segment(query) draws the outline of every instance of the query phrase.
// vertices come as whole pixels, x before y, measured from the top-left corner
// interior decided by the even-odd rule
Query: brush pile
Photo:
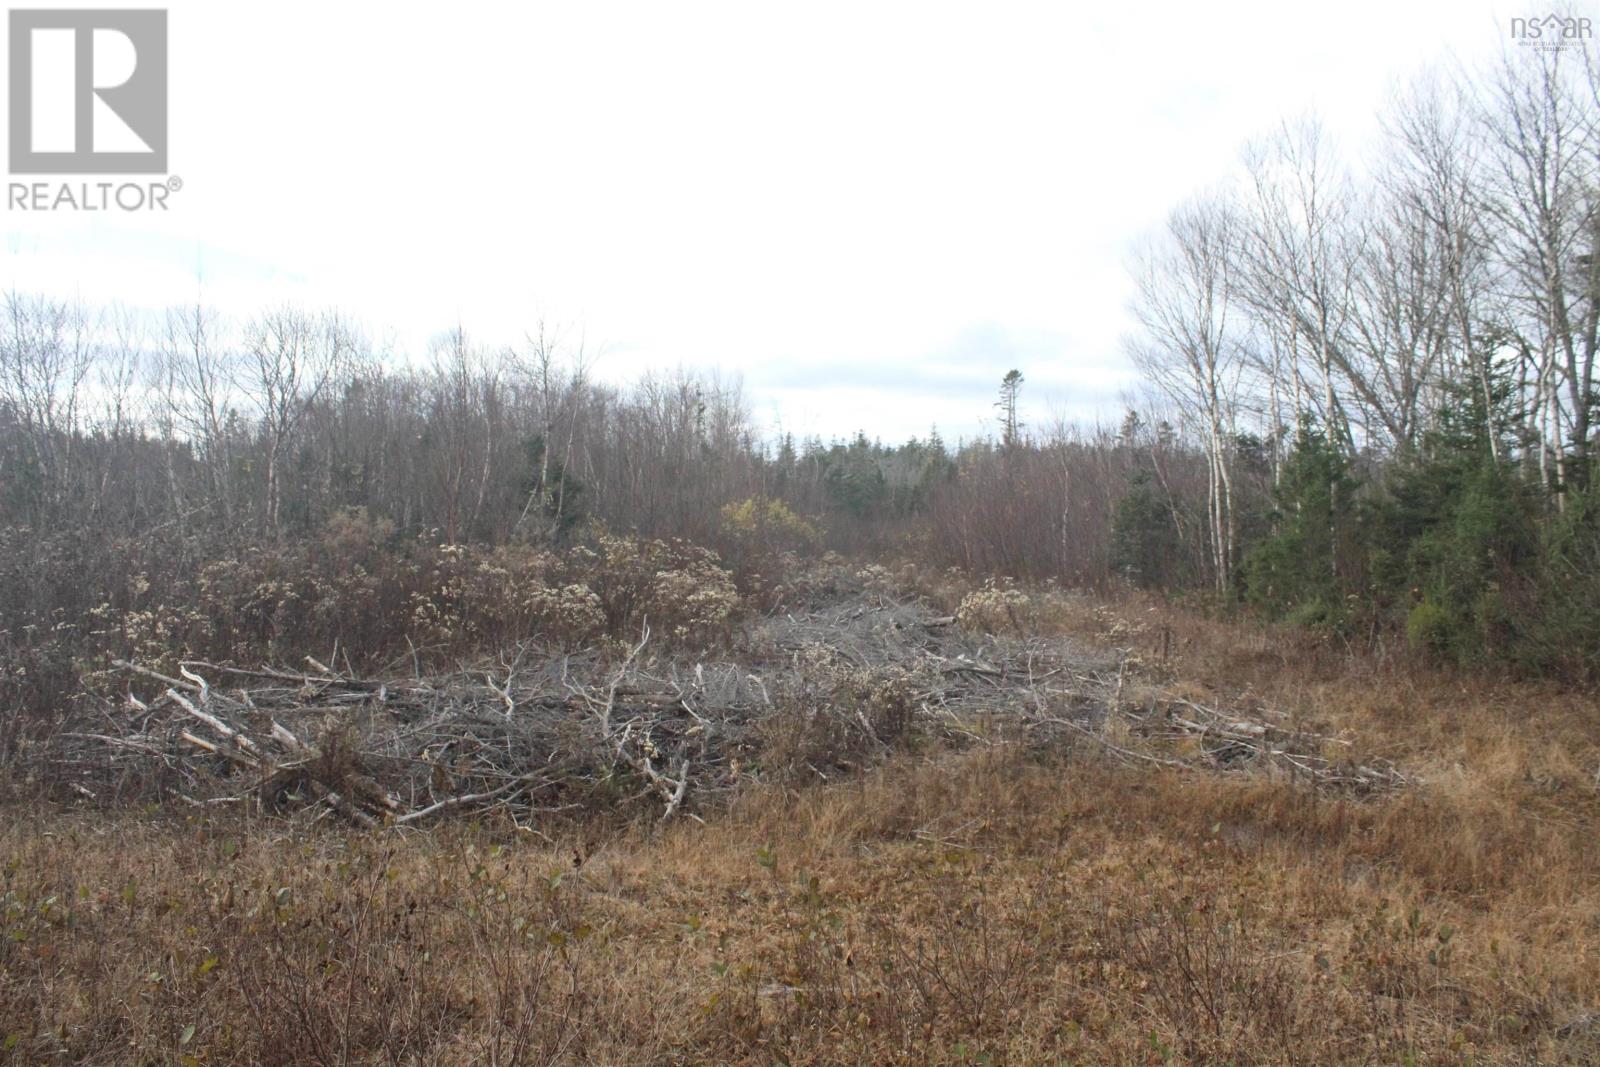
[[[1135,697],[1127,653],[1052,637],[975,633],[918,602],[857,588],[806,613],[773,615],[747,628],[724,658],[694,660],[654,650],[648,629],[626,648],[565,652],[528,644],[491,664],[446,674],[362,678],[309,660],[305,669],[255,668],[187,661],[167,670],[119,660],[114,695],[90,697],[37,757],[54,779],[100,804],[170,796],[196,805],[251,804],[262,810],[341,818],[365,827],[413,825],[459,813],[498,811],[521,821],[577,807],[650,805],[667,819],[749,780],[793,776],[827,779],[860,767],[916,737],[958,746],[1011,744],[1085,748],[1112,758],[1208,772],[1287,774],[1321,787],[1364,793],[1402,785],[1394,767],[1341,760],[1343,741],[1298,730],[1281,713],[1226,713],[1196,703]]]

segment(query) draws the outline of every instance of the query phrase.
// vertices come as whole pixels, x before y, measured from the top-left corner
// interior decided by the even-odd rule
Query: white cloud
[[[1241,142],[1283,117],[1316,107],[1350,146],[1360,145],[1392,83],[1452,51],[1474,56],[1499,47],[1504,20],[1460,0],[1331,5],[1154,3],[1135,8],[1054,4],[637,3],[428,5],[290,2],[251,6],[188,0],[171,5],[172,170],[186,181],[169,215],[9,216],[0,283],[154,306],[204,297],[234,312],[285,299],[340,306],[420,352],[428,336],[459,319],[483,339],[514,341],[540,316],[579,327],[609,374],[685,363],[744,372],[758,413],[804,432],[847,433],[862,425],[892,439],[939,423],[949,437],[978,429],[1004,370],[1021,365],[1035,408],[1107,404],[1128,376],[1116,344],[1126,325],[1126,249],[1186,193],[1227,171]],[[970,389],[934,369],[955,360],[970,363]],[[1005,344],[972,345],[987,330]]]

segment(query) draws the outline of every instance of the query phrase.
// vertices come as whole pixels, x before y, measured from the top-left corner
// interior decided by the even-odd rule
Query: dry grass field
[[[1279,708],[1361,760],[1391,760],[1406,784],[1361,794],[1262,770],[1237,774],[1184,761],[1185,740],[1065,740],[1045,747],[1003,742],[905,745],[853,773],[757,781],[670,821],[603,810],[519,823],[493,812],[423,830],[377,829],[173,805],[120,814],[10,801],[0,825],[0,1059],[16,1063],[840,1064],[1163,1063],[1578,1064],[1600,1062],[1600,757],[1594,699],[1554,689],[1370,663],[1308,641],[1133,600],[1105,606],[1057,595],[1027,623],[1037,632],[1124,650],[1130,663],[1117,700]]]

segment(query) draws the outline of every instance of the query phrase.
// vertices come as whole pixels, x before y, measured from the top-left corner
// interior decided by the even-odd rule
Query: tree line
[[[1344,640],[1463,662],[1496,662],[1588,680],[1600,666],[1600,507],[1595,498],[1595,353],[1600,344],[1600,79],[1592,50],[1512,51],[1490,72],[1428,76],[1394,100],[1374,154],[1341,156],[1314,121],[1295,121],[1243,150],[1237,174],[1184,202],[1136,258],[1131,355],[1149,389],[1114,426],[1026,425],[1019,412],[1025,376],[1013,369],[973,409],[999,412],[996,437],[816,440],[761,432],[735,379],[714,373],[653,371],[625,384],[602,380],[581,343],[539,324],[516,346],[482,345],[462,326],[442,332],[421,356],[386,351],[337,313],[285,306],[234,319],[197,304],[150,315],[13,291],[0,306],[0,705],[46,709],[113,651],[210,640],[235,657],[321,653],[330,639],[351,655],[416,654],[432,634],[442,655],[465,655],[539,619],[631,619],[648,567],[608,578],[624,558],[654,560],[687,583],[731,581],[750,604],[774,603],[805,557],[829,551],[994,577],[1107,589],[1131,584],[1287,620]],[[550,582],[535,600],[505,601],[497,585]]]
[[[754,424],[738,381],[711,372],[650,372],[627,384],[601,380],[581,345],[537,325],[518,346],[483,346],[460,327],[440,333],[422,359],[384,351],[338,314],[284,306],[236,320],[196,304],[149,315],[13,291],[0,304],[0,704],[50,708],[108,656],[189,651],[255,658],[325,655],[334,642],[348,655],[376,657],[429,647],[445,603],[459,624],[439,654],[470,655],[462,633],[498,641],[517,625],[599,599],[618,620],[632,617],[604,571],[584,557],[678,560],[665,568],[711,575],[682,545],[711,549],[752,604],[775,596],[809,556],[832,550],[856,557],[906,558],[981,574],[1102,586],[1116,579],[1108,551],[1113,512],[1136,470],[1152,465],[1175,495],[1192,491],[1196,458],[1170,426],[1159,435],[1023,425],[1017,413],[1020,372],[1002,382],[1003,439],[947,442],[936,430],[903,444],[763,435]],[[555,582],[535,607],[499,604],[495,581]]]
[[[1396,96],[1381,117],[1382,138],[1370,153],[1342,155],[1314,118],[1285,122],[1274,134],[1244,146],[1237,171],[1180,204],[1136,258],[1132,358],[1154,390],[1173,406],[1184,436],[1205,457],[1206,489],[1190,520],[1203,526],[1203,578],[1218,595],[1339,632],[1403,626],[1414,645],[1463,661],[1492,654],[1595,663],[1593,508],[1596,355],[1600,329],[1600,63],[1589,40],[1554,48],[1509,48],[1489,69],[1429,72]],[[1153,513],[1144,515],[1147,540],[1164,536]]]

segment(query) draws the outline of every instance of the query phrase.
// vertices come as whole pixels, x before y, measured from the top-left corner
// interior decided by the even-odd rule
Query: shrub
[[[581,547],[558,552],[526,545],[482,546],[433,542],[429,536],[395,541],[392,526],[354,509],[334,514],[318,537],[296,542],[248,547],[199,563],[187,587],[157,586],[140,571],[84,614],[95,643],[87,667],[98,670],[116,657],[172,667],[180,659],[299,664],[308,655],[324,661],[333,655],[359,669],[403,655],[431,664],[450,664],[529,640],[572,649],[608,636],[635,640],[646,617],[660,642],[706,646],[727,640],[742,603],[730,574],[709,551],[681,544],[602,536],[598,551]]]
[[[1180,506],[1177,511],[1164,500],[1145,472],[1139,472],[1115,508],[1110,538],[1110,558],[1113,571],[1141,588],[1177,589],[1193,580],[1194,569],[1179,532],[1179,517],[1185,514]]]
[[[1600,645],[1595,638],[1600,632],[1600,489],[1592,484],[1587,491],[1570,495],[1565,509],[1548,525],[1539,548],[1540,562],[1536,599],[1524,613],[1521,657],[1529,666],[1584,681],[1593,681],[1600,673]]]
[[[967,595],[962,601],[956,613],[957,622],[965,629],[982,632],[1021,631],[1029,620],[1031,603],[1027,594],[1018,589],[1007,579],[998,584],[990,578],[982,588]]]
[[[1406,633],[1408,642],[1412,649],[1429,655],[1448,656],[1455,643],[1454,625],[1450,615],[1438,605],[1429,601],[1423,601],[1412,608],[1406,619]]]
[[[709,550],[677,541],[669,542],[604,535],[598,541],[599,552],[579,551],[573,557],[589,575],[588,583],[597,595],[605,616],[607,633],[624,637],[637,635],[647,620],[658,638],[684,645],[710,645],[726,641],[731,633],[731,623],[743,606],[730,571],[720,566],[719,556]]]
[[[785,501],[774,498],[759,499],[752,497],[738,503],[725,505],[721,511],[723,528],[738,538],[756,541],[769,550],[801,551],[814,548],[821,543],[822,534],[817,526],[794,512]]]

